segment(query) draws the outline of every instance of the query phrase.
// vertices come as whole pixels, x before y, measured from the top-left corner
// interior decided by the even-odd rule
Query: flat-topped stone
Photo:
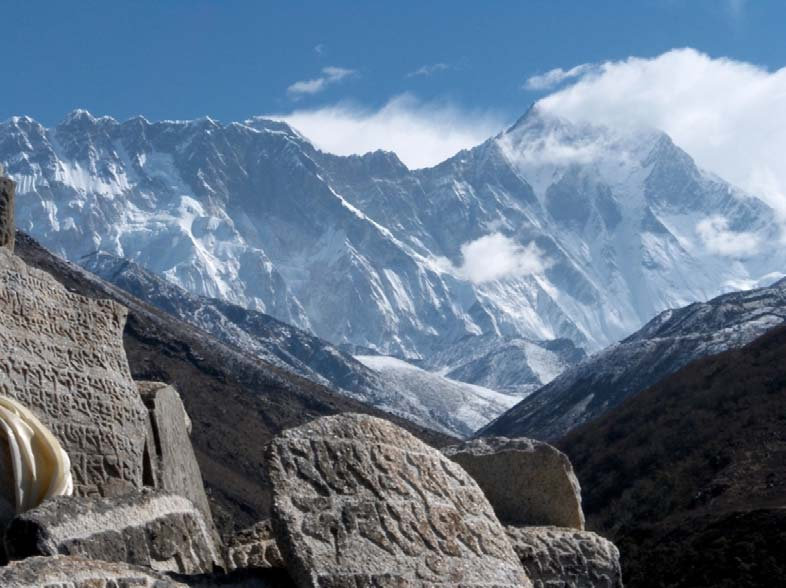
[[[148,569],[122,563],[95,561],[77,557],[58,556],[56,557],[36,557],[12,563],[0,569],[0,585],[4,588],[189,588],[186,584],[181,583]]]
[[[482,437],[442,449],[443,453],[464,468],[482,488],[498,517],[503,523],[521,526],[532,525],[549,525],[584,529],[584,517],[581,505],[581,489],[568,457],[549,444],[526,438]]]
[[[190,438],[191,422],[178,392],[171,386],[158,382],[136,382],[138,389],[143,401],[149,412],[149,428],[146,445],[146,457],[149,461],[147,470],[150,478],[146,484],[165,492],[186,497],[200,510],[206,522],[213,528],[213,519],[200,468],[196,458]]]
[[[477,484],[460,467],[407,432],[385,420],[363,415],[348,414],[321,418],[276,436],[268,450],[268,465],[274,489],[273,524],[288,570],[300,588],[423,587],[524,587],[530,585],[499,521]]]
[[[112,301],[91,299],[71,293],[47,273],[32,268],[0,246],[0,394],[15,399],[30,410],[53,434],[70,458],[75,491],[79,495],[113,495],[142,486],[142,461],[146,428],[147,412],[131,377],[122,339],[127,310]]]
[[[556,527],[518,527],[508,526],[506,530],[510,538],[511,542],[535,588],[623,588],[619,551],[614,544],[592,532]]]
[[[119,561],[148,567],[157,571],[195,574],[212,572],[216,566],[223,566],[223,561],[215,544],[211,530],[193,504],[186,498],[145,489],[122,496],[107,498],[62,497],[53,499],[15,518],[6,529],[5,545],[8,558],[14,560],[35,556],[70,555],[105,561]]]

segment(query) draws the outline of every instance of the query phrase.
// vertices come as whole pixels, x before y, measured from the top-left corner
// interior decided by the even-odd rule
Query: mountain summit
[[[149,122],[140,116],[123,123],[77,110],[51,130],[30,119],[17,117],[0,124],[0,158],[18,183],[18,225],[56,252],[74,261],[97,250],[132,260],[196,294],[219,298],[269,314],[337,344],[349,344],[407,358],[453,357],[452,370],[463,363],[450,350],[477,336],[534,343],[566,337],[590,352],[628,335],[660,311],[711,297],[784,267],[783,252],[759,246],[780,236],[770,207],[701,169],[664,134],[652,131],[623,132],[551,118],[534,107],[509,130],[432,168],[409,171],[394,154],[382,152],[346,157],[323,153],[285,123],[259,119],[223,125],[213,120]],[[549,379],[537,377],[519,383],[522,394]],[[529,373],[556,374],[538,363],[534,353]]]

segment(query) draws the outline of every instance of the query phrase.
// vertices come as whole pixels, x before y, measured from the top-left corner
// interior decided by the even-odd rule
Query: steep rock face
[[[557,439],[573,428],[602,414],[696,359],[743,346],[773,327],[786,322],[786,280],[781,280],[768,287],[726,294],[704,303],[696,303],[660,314],[638,331],[618,344],[611,346],[564,373],[478,432],[479,435],[529,436],[546,440]]]
[[[783,387],[786,380],[786,326],[772,329],[743,348],[696,360],[648,389],[632,397],[608,413],[580,427],[558,442],[558,447],[570,456],[584,490],[584,506],[589,527],[610,538],[620,548],[625,583],[636,588],[674,587],[681,588],[753,587],[786,585],[786,533],[786,394]]]
[[[111,283],[182,320],[202,329],[219,339],[276,366],[333,388],[345,394],[412,421],[451,434],[465,437],[515,404],[515,399],[490,390],[468,385],[425,372],[403,361],[391,360],[406,371],[382,369],[373,357],[368,361],[359,361],[329,343],[293,326],[285,324],[259,311],[246,309],[219,299],[196,296],[132,262],[102,252],[80,259],[82,266]],[[425,380],[430,386],[422,386]]]
[[[125,308],[110,300],[95,300],[69,292],[47,273],[31,268],[5,248],[0,248],[0,394],[13,398],[32,411],[55,436],[70,458],[75,491],[79,495],[103,494],[111,495],[142,486],[142,459],[146,426],[146,412],[132,379],[122,341],[122,335],[127,313]]]
[[[527,574],[531,578],[534,588],[623,588],[619,551],[611,542],[592,532],[555,527],[521,527],[507,526],[506,532]]]
[[[129,258],[196,293],[219,298],[265,312],[337,344],[349,343],[404,357],[427,358],[467,337],[490,335],[539,341],[563,337],[594,351],[626,335],[660,311],[710,297],[784,267],[784,254],[779,248],[762,248],[741,259],[727,259],[702,240],[696,226],[707,218],[723,218],[729,231],[754,232],[766,242],[779,234],[770,208],[702,171],[664,135],[648,131],[622,135],[609,130],[552,119],[534,109],[508,131],[431,169],[408,171],[392,154],[374,153],[359,157],[337,157],[320,152],[287,125],[259,119],[225,125],[209,120],[151,123],[139,117],[123,123],[77,111],[51,130],[28,118],[14,118],[0,125],[0,156],[18,182],[19,225],[72,261],[98,249]],[[496,232],[542,260],[531,273],[487,280],[462,267],[463,247]]]
[[[35,556],[71,555],[102,561],[112,561],[140,565],[159,571],[193,574],[212,572],[214,567],[224,563],[213,540],[212,530],[199,512],[189,500],[180,496],[154,493],[147,490],[109,499],[66,497],[53,499],[13,520],[6,531],[5,546],[10,559],[22,559]]]
[[[259,357],[269,363],[289,370],[320,383],[348,391],[374,389],[374,374],[327,342],[319,339],[307,332],[282,322],[267,314],[229,303],[221,299],[198,296],[131,261],[103,252],[97,252],[79,259],[80,265],[94,274],[180,319],[189,322],[222,340]]]
[[[342,415],[322,418],[279,435],[269,446],[268,461],[274,488],[274,524],[289,571],[300,587],[411,586],[530,586],[493,511],[477,485],[459,466],[389,422],[361,415]]]
[[[200,512],[209,528],[213,531],[213,517],[205,490],[202,475],[191,442],[191,421],[176,390],[172,387],[159,382],[136,382],[140,395],[149,411],[150,427],[147,437],[145,460],[149,479],[145,480],[146,484],[163,492],[184,497],[191,501]]]
[[[512,439],[496,437],[470,440],[461,444],[443,448],[443,453],[464,468],[480,486],[502,523],[523,526],[556,526],[584,530],[584,517],[581,505],[581,489],[569,460],[563,453],[548,444],[524,438]]]
[[[187,588],[187,585],[176,581],[166,576],[141,567],[115,562],[94,561],[78,557],[56,556],[58,557],[32,557],[0,568],[0,584],[6,588],[25,588],[89,586],[91,588],[115,588],[119,586],[132,586],[136,588]]]

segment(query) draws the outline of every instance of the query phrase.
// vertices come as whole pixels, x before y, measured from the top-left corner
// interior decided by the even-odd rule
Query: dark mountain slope
[[[777,327],[745,347],[695,361],[653,387],[633,397],[609,413],[567,435],[558,444],[571,458],[582,486],[589,526],[612,539],[621,548],[626,585],[638,587],[705,587],[786,586],[786,327]]]
[[[131,261],[102,252],[97,252],[78,260],[79,264],[93,274],[173,316],[207,332],[223,342],[244,350],[271,364],[332,388],[371,394],[379,384],[377,375],[347,354],[342,352],[328,343],[302,330],[282,322],[261,312],[237,306],[220,299],[197,296]]]
[[[16,253],[30,265],[48,272],[69,289],[90,297],[112,298],[130,309],[124,341],[133,377],[139,380],[158,380],[174,384],[181,394],[193,423],[192,439],[220,527],[225,532],[251,523],[268,515],[270,504],[270,492],[263,465],[263,453],[266,443],[282,429],[299,425],[315,417],[343,412],[360,412],[388,418],[436,446],[454,441],[450,437],[422,428],[347,398],[311,381],[265,363],[141,301],[80,268],[53,255],[25,234],[17,232]]]
[[[786,280],[781,280],[768,287],[725,294],[706,302],[695,303],[679,309],[663,312],[630,337],[592,356],[575,367],[566,371],[481,430],[478,435],[526,436],[544,440],[558,439],[573,428],[598,416],[616,406],[626,398],[643,390],[696,359],[743,346],[773,327],[786,322]]]

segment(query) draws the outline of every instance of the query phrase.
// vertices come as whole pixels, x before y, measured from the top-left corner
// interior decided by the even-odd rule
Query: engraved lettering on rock
[[[289,526],[295,552],[305,540],[307,553],[304,558],[319,577],[344,577],[350,573],[371,575],[390,572],[411,581],[444,584],[480,585],[484,573],[496,576],[495,586],[529,585],[518,581],[520,568],[500,524],[482,493],[461,468],[391,424],[366,417],[351,435],[346,434],[328,418],[319,420],[329,423],[309,430],[308,425],[284,434],[271,445],[271,470],[277,497],[277,516]],[[401,561],[402,557],[411,560],[398,575],[393,564],[368,562]],[[354,569],[364,557],[365,569]]]
[[[68,292],[48,274],[28,267],[19,259],[4,250],[0,252],[0,393],[16,399],[30,409],[53,433],[71,458],[76,493],[82,495],[101,492],[108,482],[121,480],[121,486],[142,486],[142,461],[146,412],[131,378],[122,343],[125,309],[111,301],[90,299]]]

